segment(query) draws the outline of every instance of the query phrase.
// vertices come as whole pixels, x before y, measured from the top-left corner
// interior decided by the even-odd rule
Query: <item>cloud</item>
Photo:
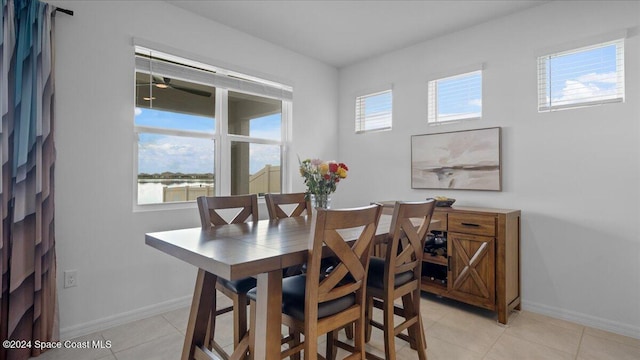
[[[250,131],[250,136],[253,137],[266,139],[279,140],[281,139],[281,130],[279,126],[278,128],[268,129],[253,129],[253,127]]]
[[[188,138],[175,136],[155,135],[150,136],[141,136],[139,144],[138,160],[139,164],[138,168],[140,173],[159,173],[167,171],[173,172],[192,173],[204,173],[213,172],[214,160],[213,142],[209,139]]]
[[[554,97],[552,102],[557,104],[561,103],[568,104],[583,101],[594,101],[615,98],[617,94],[614,81],[614,86],[611,86],[608,81],[600,81],[600,86],[594,81],[588,82],[577,80],[566,80],[563,88],[559,97]],[[593,76],[597,74],[588,74],[587,78],[591,77],[593,79],[597,78],[608,79],[607,77]]]
[[[142,114],[142,109],[137,107],[135,109],[135,116],[138,116]]]
[[[609,72],[607,73],[591,73],[580,76],[575,80],[582,83],[600,83],[617,84],[617,76],[616,72]]]
[[[254,174],[261,169],[266,165],[280,166],[281,160],[280,147],[277,145],[251,144],[250,149],[250,173]]]
[[[482,105],[482,100],[480,99],[472,99],[468,101],[468,104],[475,107],[481,107]]]

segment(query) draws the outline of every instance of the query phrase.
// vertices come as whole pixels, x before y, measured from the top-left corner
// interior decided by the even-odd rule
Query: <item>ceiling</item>
[[[548,2],[544,0],[478,0],[368,1],[364,0],[324,1],[250,1],[215,1],[169,0],[171,4],[275,44],[339,68],[388,52],[412,45]]]

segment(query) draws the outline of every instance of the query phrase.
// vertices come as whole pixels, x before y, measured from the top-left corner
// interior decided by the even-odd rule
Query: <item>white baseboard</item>
[[[640,326],[617,322],[593,316],[564,309],[557,308],[527,301],[522,301],[522,309],[528,311],[572,322],[591,327],[638,339],[640,339]]]
[[[60,329],[60,336],[62,340],[67,340],[105,330],[120,325],[157,315],[191,305],[192,295],[136,309],[119,314]],[[528,311],[580,324],[634,338],[640,339],[640,327],[628,324],[613,321],[585,314],[549,306],[528,301],[522,301],[522,309]]]
[[[94,320],[81,324],[75,325],[60,329],[60,336],[61,340],[67,340],[101,331],[120,325],[150,317],[191,305],[192,295],[183,297],[136,309],[104,318]]]

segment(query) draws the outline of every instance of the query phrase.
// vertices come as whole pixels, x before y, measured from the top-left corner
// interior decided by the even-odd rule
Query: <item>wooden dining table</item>
[[[215,285],[218,276],[225,279],[234,280],[250,276],[257,277],[257,291],[255,329],[254,359],[280,359],[282,284],[282,269],[301,264],[306,261],[315,216],[303,216],[218,226],[206,230],[191,228],[145,234],[145,244],[197,267],[198,271],[181,360],[202,359],[216,359],[215,355],[207,349],[205,342],[209,314],[214,303]],[[388,233],[392,216],[384,213],[380,219],[376,234],[376,241],[383,241]],[[355,240],[360,232],[355,228],[350,235],[348,231],[340,233],[346,240]],[[247,345],[248,337],[245,337],[243,345]]]

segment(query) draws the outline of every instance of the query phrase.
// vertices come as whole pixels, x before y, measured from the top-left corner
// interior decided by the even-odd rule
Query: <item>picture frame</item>
[[[417,135],[411,136],[411,188],[418,189],[475,190],[502,191],[501,174],[501,127],[496,127],[488,128]]]

